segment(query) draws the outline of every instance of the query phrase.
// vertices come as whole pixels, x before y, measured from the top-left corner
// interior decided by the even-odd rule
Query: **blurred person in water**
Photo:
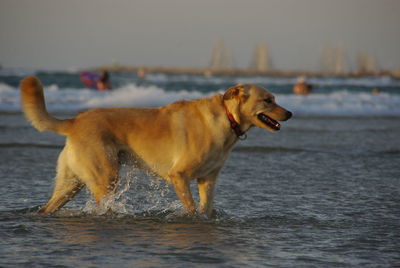
[[[110,76],[108,72],[106,71],[102,71],[99,78],[97,82],[97,88],[99,91],[103,91],[112,89],[111,87],[110,80]]]
[[[296,83],[293,88],[293,93],[297,94],[306,95],[310,94],[312,90],[313,86],[312,85],[307,83],[306,78],[303,76],[302,76],[297,79]]]

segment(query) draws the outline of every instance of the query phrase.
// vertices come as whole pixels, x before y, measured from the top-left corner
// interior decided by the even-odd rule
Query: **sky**
[[[244,68],[249,67],[256,45],[263,42],[267,44],[272,65],[275,69],[288,70],[318,70],[321,66],[323,48],[341,46],[346,51],[348,68],[354,67],[357,53],[361,50],[377,58],[379,66],[384,69],[400,69],[400,0],[66,0],[0,0],[0,64],[5,68],[26,68],[46,70],[73,70],[111,64],[132,65],[194,67],[205,67],[210,64],[212,51],[217,41],[222,40],[230,48],[235,67]]]

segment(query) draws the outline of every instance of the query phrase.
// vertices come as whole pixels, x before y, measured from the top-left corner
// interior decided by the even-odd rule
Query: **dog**
[[[59,156],[53,194],[48,202],[37,213],[52,213],[58,210],[75,196],[85,185],[90,191],[99,206],[103,199],[114,191],[118,182],[119,171],[124,159],[133,159],[135,164],[150,170],[173,185],[175,192],[188,213],[211,217],[213,213],[213,203],[216,181],[222,167],[234,145],[240,139],[246,137],[246,132],[254,126],[272,131],[279,131],[281,126],[278,121],[285,121],[292,117],[292,113],[277,104],[273,95],[262,87],[252,84],[243,84],[229,88],[224,94],[217,94],[210,97],[187,101],[178,101],[165,106],[154,108],[99,108],[80,113],[74,118],[62,120],[56,118],[47,113],[42,84],[36,77],[28,76],[21,81],[21,105],[26,118],[38,131],[52,131],[67,137],[65,146]],[[191,180],[197,180],[199,196],[199,207],[195,204],[190,189]]]

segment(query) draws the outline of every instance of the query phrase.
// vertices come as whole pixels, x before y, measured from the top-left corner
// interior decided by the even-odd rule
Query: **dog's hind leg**
[[[61,153],[58,160],[57,172],[54,190],[52,196],[46,205],[39,210],[38,213],[51,213],[56,211],[59,209],[69,201],[77,194],[78,194],[84,185],[82,182],[80,182],[73,172],[68,168],[66,158],[66,150],[64,149]]]
[[[99,207],[102,203],[103,199],[114,192],[118,184],[118,178],[120,166],[118,160],[118,154],[113,151],[106,151],[98,150],[94,151],[88,150],[90,151],[81,152],[79,163],[75,163],[77,171],[79,170],[77,174],[80,179],[89,189],[96,201]]]
[[[103,199],[108,196],[114,192],[118,182],[118,169],[114,169],[116,170],[113,172],[106,172],[105,170],[103,174],[96,172],[92,174],[94,175],[91,175],[97,179],[95,180],[88,180],[86,184],[95,199],[98,206],[101,206]]]

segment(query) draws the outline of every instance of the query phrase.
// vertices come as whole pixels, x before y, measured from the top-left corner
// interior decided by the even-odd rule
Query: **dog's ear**
[[[240,89],[240,85],[238,86],[232,87],[227,90],[226,91],[223,96],[224,101],[225,100],[229,100],[235,98],[239,95]]]
[[[224,94],[223,96],[224,104],[226,108],[233,116],[236,122],[239,124],[241,123],[240,108],[242,103],[246,101],[249,95],[248,93],[249,87],[248,85],[237,85],[237,86],[229,88]]]
[[[223,97],[224,100],[228,100],[236,98],[240,102],[241,98],[244,102],[247,99],[248,95],[247,93],[248,87],[247,85],[238,85],[228,89],[224,94]]]

